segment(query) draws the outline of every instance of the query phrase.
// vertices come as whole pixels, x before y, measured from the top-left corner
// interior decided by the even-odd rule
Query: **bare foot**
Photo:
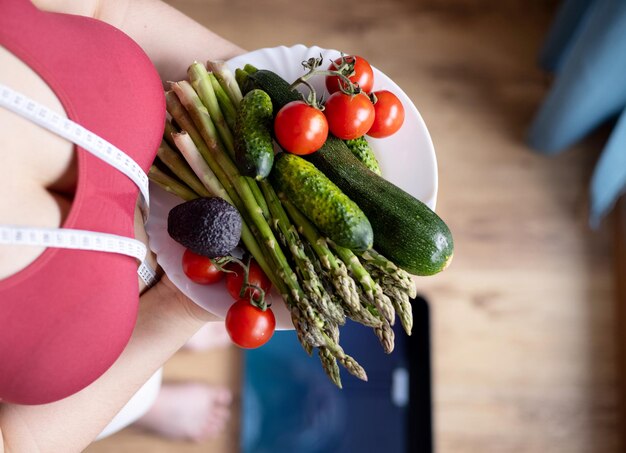
[[[230,404],[233,397],[229,389],[197,383],[185,383],[181,384],[167,384],[163,385],[155,403],[145,415],[137,421],[135,425],[163,436],[175,440],[188,440],[199,442],[217,436],[223,431],[230,415]]]
[[[184,347],[190,350],[201,351],[213,348],[225,347],[232,344],[223,322],[216,321],[207,323],[190,338]]]

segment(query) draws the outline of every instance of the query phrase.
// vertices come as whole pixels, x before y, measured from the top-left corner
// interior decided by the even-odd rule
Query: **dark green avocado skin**
[[[168,216],[168,233],[174,240],[197,254],[213,258],[228,255],[238,244],[241,236],[242,220],[238,211],[226,201],[218,197],[204,197],[185,202],[171,209]]]

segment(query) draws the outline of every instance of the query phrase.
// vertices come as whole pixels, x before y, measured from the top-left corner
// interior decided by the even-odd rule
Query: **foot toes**
[[[215,400],[216,402],[225,406],[229,405],[232,401],[232,393],[229,389],[225,388],[220,388],[222,389],[215,389]]]
[[[230,409],[225,407],[217,407],[212,410],[211,415],[211,419],[217,422],[224,422],[229,419],[230,415]]]
[[[219,435],[224,429],[230,417],[230,404],[233,398],[232,392],[226,387],[214,387],[199,383],[185,383],[187,384],[164,385],[157,401],[153,407],[140,421],[142,426],[172,439],[179,439],[184,438],[199,442]]]

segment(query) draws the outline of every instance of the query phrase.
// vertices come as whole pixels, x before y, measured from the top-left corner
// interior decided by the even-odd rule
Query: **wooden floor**
[[[534,111],[550,83],[536,68],[535,56],[551,16],[543,2],[511,2],[519,6],[499,11],[471,8],[472,1],[457,1],[464,6],[450,9],[448,1],[388,1],[250,2],[242,0],[173,0],[169,2],[247,49],[302,42],[362,54],[396,81],[414,101],[430,129],[438,156],[440,177],[438,211],[449,224],[455,236],[456,258],[444,274],[420,280],[420,290],[431,300],[433,316],[436,441],[439,452],[618,452],[624,449],[619,436],[619,387],[609,228],[590,233],[586,223],[587,185],[602,139],[601,135],[554,159],[534,155],[523,145],[523,134]],[[235,423],[221,439],[202,445],[168,443],[129,429],[89,448],[88,452],[237,452]],[[168,364],[167,374],[176,378],[195,377],[214,382],[230,382],[236,389],[239,367],[235,351],[204,354],[181,353]]]

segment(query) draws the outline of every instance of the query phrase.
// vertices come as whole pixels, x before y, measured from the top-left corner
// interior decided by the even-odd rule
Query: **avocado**
[[[173,239],[193,252],[211,258],[224,256],[230,253],[238,244],[241,236],[242,220],[240,214],[231,204],[219,197],[202,197],[180,204],[171,209],[168,216],[168,233]]]

